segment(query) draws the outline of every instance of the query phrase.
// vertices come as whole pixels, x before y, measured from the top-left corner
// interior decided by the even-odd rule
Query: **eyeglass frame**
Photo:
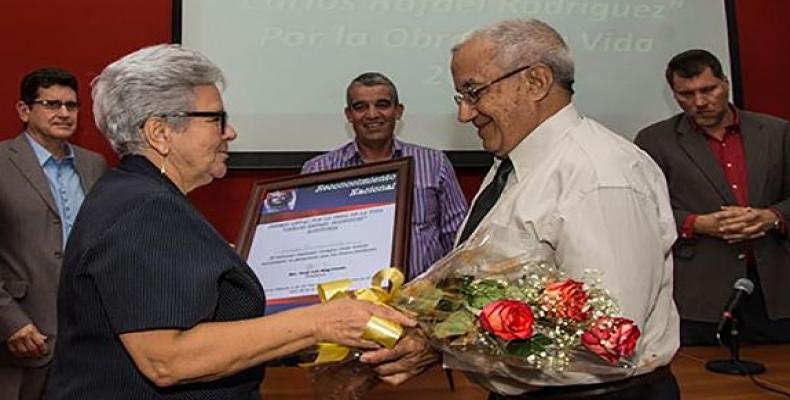
[[[526,70],[534,66],[534,65],[528,65],[517,68],[499,77],[481,85],[474,87],[464,88],[456,92],[453,97],[456,104],[460,106],[463,101],[470,105],[474,105],[478,102],[485,91],[495,84]]]
[[[79,111],[80,105],[79,101],[63,101],[59,100],[39,99],[35,99],[26,104],[31,107],[35,104],[37,104],[50,111],[58,111],[65,106],[68,112],[75,112]]]
[[[175,112],[154,114],[152,117],[165,118],[177,118],[200,117],[214,117],[220,119],[220,135],[224,134],[227,127],[228,113],[224,110],[219,111],[181,111]],[[144,123],[140,125],[143,127]]]

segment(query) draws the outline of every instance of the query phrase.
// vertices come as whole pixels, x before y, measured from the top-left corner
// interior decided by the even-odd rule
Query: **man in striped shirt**
[[[434,262],[446,254],[452,247],[456,233],[467,211],[467,204],[448,158],[441,151],[403,142],[394,138],[394,129],[404,110],[404,105],[399,102],[397,90],[389,78],[378,72],[367,72],[353,79],[347,89],[345,115],[355,133],[355,139],[341,147],[307,161],[302,168],[302,174],[361,165],[367,163],[410,157],[414,158],[414,186],[410,251],[407,275],[410,279],[423,272]]]

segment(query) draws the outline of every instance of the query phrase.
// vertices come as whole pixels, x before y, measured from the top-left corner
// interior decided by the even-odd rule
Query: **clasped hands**
[[[774,227],[779,218],[772,210],[765,208],[757,208],[737,206],[723,206],[720,211],[707,214],[702,214],[697,217],[694,223],[694,231],[703,234],[723,239],[731,243],[758,238],[763,236]]]
[[[363,301],[347,299],[340,299],[321,304],[313,308],[320,316],[315,327],[318,341],[336,343],[362,350],[359,361],[371,366],[380,380],[393,385],[398,385],[413,377],[418,375],[440,360],[439,353],[432,349],[420,331],[415,328],[417,324],[415,320],[399,312],[387,307]],[[368,319],[374,315],[389,319],[398,323],[407,328],[404,334],[393,348],[384,348],[376,343],[362,338]]]

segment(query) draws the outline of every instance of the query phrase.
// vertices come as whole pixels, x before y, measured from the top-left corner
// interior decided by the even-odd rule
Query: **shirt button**
[[[62,251],[55,251],[54,254],[55,258],[60,259],[64,256],[63,255]]]
[[[732,164],[731,163],[727,163],[726,166],[728,168],[732,168]]]
[[[737,184],[733,184],[732,187],[733,189],[737,189],[738,188]]]
[[[737,255],[737,259],[739,260],[743,260],[746,259],[746,254],[742,253],[741,253]]]
[[[59,219],[55,219],[52,221],[54,225],[59,225],[61,224],[61,220]]]

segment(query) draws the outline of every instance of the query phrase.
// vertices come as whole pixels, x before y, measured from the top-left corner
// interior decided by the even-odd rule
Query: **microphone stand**
[[[764,373],[766,370],[764,365],[760,363],[740,359],[739,351],[740,349],[739,336],[737,320],[733,318],[730,325],[730,344],[729,348],[731,359],[723,360],[714,360],[708,361],[705,365],[706,369],[713,372],[718,373],[734,375],[754,375]],[[717,332],[716,336],[720,344],[724,347],[720,333]]]

